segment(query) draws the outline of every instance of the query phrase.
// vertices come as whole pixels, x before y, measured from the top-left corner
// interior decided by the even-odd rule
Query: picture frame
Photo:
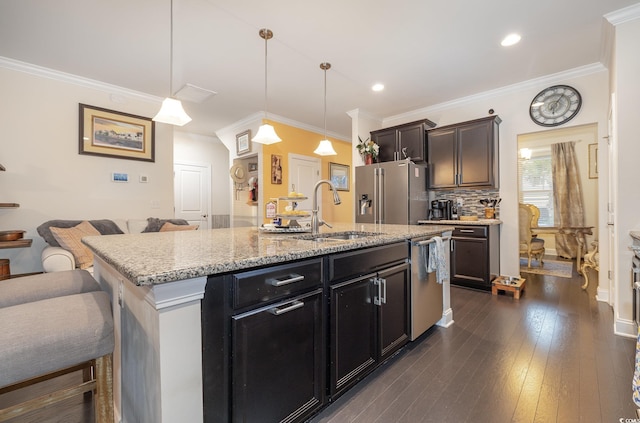
[[[250,135],[251,131],[247,130],[243,132],[236,135],[236,147],[237,155],[242,155],[251,152],[251,139]]]
[[[256,162],[252,162],[248,163],[248,168],[249,172],[256,172],[258,169],[258,163]]]
[[[350,166],[342,164],[330,162],[329,165],[329,178],[330,180],[338,191],[350,191]]]
[[[79,155],[90,155],[131,160],[155,162],[155,122],[150,118],[83,104],[79,104]]]
[[[282,155],[277,155],[271,154],[271,184],[282,184],[282,177],[283,173],[282,164]]]
[[[598,143],[588,144],[589,159],[588,157],[589,165],[589,179],[598,179]]]

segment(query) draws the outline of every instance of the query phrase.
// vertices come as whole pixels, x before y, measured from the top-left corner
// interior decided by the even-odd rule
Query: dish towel
[[[428,255],[425,250],[425,264],[427,273],[436,272],[436,279],[437,283],[441,284],[449,278],[449,270],[447,267],[446,254],[442,237],[436,236],[431,239],[435,242],[428,244]]]
[[[638,329],[638,334],[636,346],[635,367],[634,373],[632,381],[632,390],[633,394],[632,397],[634,402],[636,406],[640,407],[640,326]]]

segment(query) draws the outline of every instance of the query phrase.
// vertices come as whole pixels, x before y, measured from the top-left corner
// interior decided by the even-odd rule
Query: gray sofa
[[[50,227],[63,228],[71,228],[76,226],[83,222],[82,220],[50,220],[38,226],[37,231],[40,236],[44,239],[47,245],[42,252],[41,259],[44,272],[54,272],[77,269],[77,265],[74,255],[69,251],[61,247],[51,231]],[[176,225],[188,225],[188,221],[181,219],[162,219],[150,217],[146,219],[113,219],[89,220],[89,223],[102,235],[110,235],[151,232],[158,232],[167,221]],[[94,268],[85,269],[92,274]]]

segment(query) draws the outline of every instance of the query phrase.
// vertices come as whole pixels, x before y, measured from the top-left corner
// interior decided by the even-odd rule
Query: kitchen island
[[[207,282],[213,276],[220,276],[318,257],[398,243],[414,238],[440,234],[453,228],[445,225],[427,225],[423,226],[401,225],[335,224],[333,230],[322,233],[362,232],[368,235],[359,238],[333,241],[302,239],[310,234],[283,234],[263,233],[254,228],[220,229],[213,230],[86,237],[82,240],[94,253],[94,276],[112,297],[116,339],[114,358],[114,398],[118,422],[144,422],[203,421],[202,328],[201,302]]]

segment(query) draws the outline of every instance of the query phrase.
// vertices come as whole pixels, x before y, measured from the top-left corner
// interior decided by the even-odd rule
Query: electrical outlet
[[[458,207],[462,207],[464,204],[464,202],[462,198],[461,197],[457,197],[459,198],[456,198],[456,203]]]

